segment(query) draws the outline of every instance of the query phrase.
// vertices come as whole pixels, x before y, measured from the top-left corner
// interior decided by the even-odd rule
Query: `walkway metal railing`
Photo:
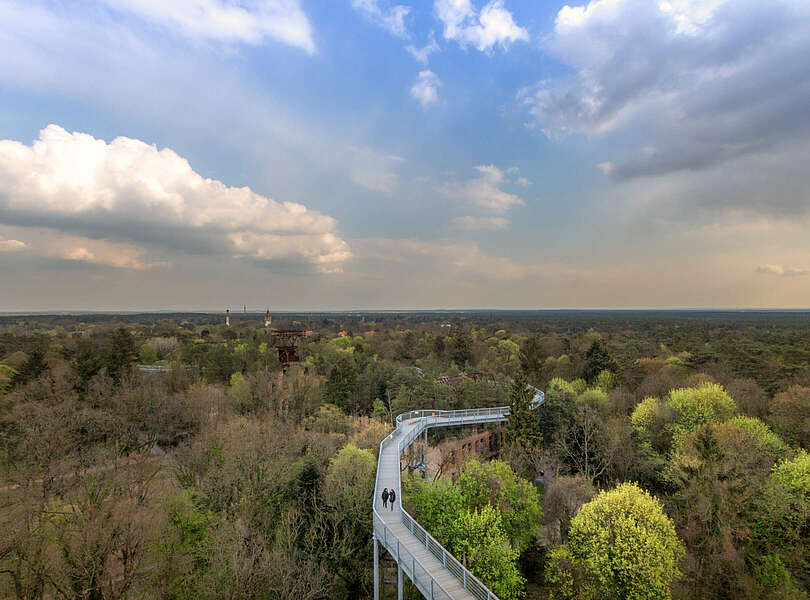
[[[426,428],[441,426],[459,426],[492,422],[505,421],[509,414],[509,406],[502,407],[446,411],[423,410],[400,414],[397,418],[397,426],[399,430],[405,421],[418,418],[419,422],[409,434],[398,442],[398,449],[400,456]],[[459,561],[422,527],[403,507],[401,513],[401,520],[404,526],[411,531],[419,542],[440,561],[447,570],[455,577],[465,590],[479,600],[499,600],[497,596],[492,592]],[[401,479],[398,477],[398,492],[401,499]]]
[[[378,467],[375,479],[375,497],[373,501],[373,527],[375,536],[396,560],[403,570],[414,583],[423,595],[430,600],[453,600],[442,585],[434,579],[420,561],[409,552],[396,535],[385,523],[377,509],[380,469]],[[387,436],[380,444],[378,461],[382,456],[384,447],[399,435],[399,428]],[[401,499],[401,483],[398,470],[398,491]]]
[[[458,426],[492,422],[505,421],[509,414],[509,406],[502,407],[451,411],[431,410],[412,411],[398,415],[396,419],[396,429],[380,443],[380,458],[386,445],[396,440],[399,457],[425,429],[433,427]],[[380,469],[378,468],[375,482],[374,519],[374,534],[383,544],[426,598],[430,600],[453,600],[446,590],[424,567],[420,561],[410,554],[393,531],[387,526],[377,510],[377,493]],[[400,512],[402,525],[446,568],[471,595],[479,600],[499,600],[497,596],[492,592],[417,522],[403,507]],[[403,435],[405,423],[416,420],[415,427]],[[400,474],[397,468],[397,494],[402,499]]]

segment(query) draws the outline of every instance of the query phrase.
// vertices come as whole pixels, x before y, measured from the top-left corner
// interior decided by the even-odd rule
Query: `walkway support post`
[[[428,430],[429,429],[425,428],[423,434],[423,463],[425,467],[425,478],[428,478],[427,468],[428,464],[428,451],[427,440]]]
[[[398,600],[403,600],[403,573],[401,565],[398,562],[397,567],[397,594]]]
[[[377,539],[376,534],[373,538],[374,571],[374,600],[380,600],[379,579],[379,548]]]

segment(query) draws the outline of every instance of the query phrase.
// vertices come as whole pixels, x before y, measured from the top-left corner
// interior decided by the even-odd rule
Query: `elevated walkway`
[[[398,564],[398,596],[402,599],[402,581],[403,573],[410,578],[427,600],[498,600],[497,596],[475,577],[401,507],[401,485],[400,456],[423,432],[432,427],[462,426],[506,421],[509,414],[509,406],[493,408],[452,411],[412,411],[398,416],[395,430],[381,442],[376,478],[373,508],[374,538],[374,599],[379,600],[379,543],[384,547]],[[394,489],[397,495],[393,507],[382,507],[381,493],[384,488]],[[543,393],[537,390],[535,401],[538,407],[543,401]]]

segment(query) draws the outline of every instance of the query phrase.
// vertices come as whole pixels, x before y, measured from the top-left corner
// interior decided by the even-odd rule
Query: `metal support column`
[[[397,594],[398,600],[403,600],[403,573],[401,565],[398,562],[397,567]]]
[[[379,579],[379,550],[378,541],[375,535],[373,538],[374,572],[374,600],[380,600]]]
[[[428,430],[429,429],[425,428],[423,434],[423,464],[425,468],[425,478],[428,479],[428,453],[427,438]]]

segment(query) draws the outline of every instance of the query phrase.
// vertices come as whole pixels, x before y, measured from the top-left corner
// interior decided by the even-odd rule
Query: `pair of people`
[[[382,493],[382,497],[383,503],[384,508],[388,508],[388,504],[390,501],[390,510],[393,510],[395,505],[396,495],[393,489],[389,491],[386,487]]]

